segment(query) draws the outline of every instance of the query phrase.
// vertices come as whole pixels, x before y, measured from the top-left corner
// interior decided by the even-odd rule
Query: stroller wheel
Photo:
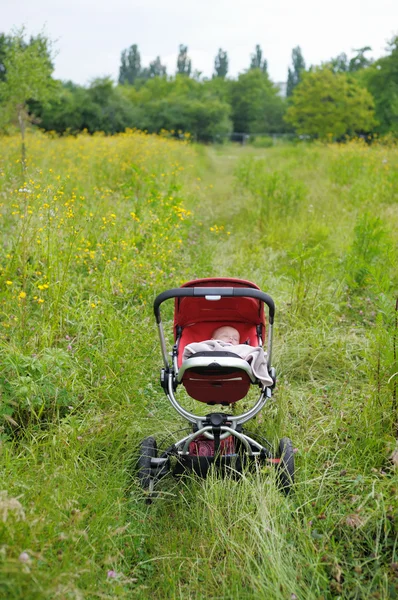
[[[284,494],[287,495],[291,492],[292,487],[294,483],[294,453],[293,444],[290,438],[285,437],[280,440],[278,456],[281,459],[277,466],[277,476],[279,487]]]
[[[157,446],[155,438],[151,437],[147,437],[141,442],[139,450],[139,455],[137,464],[138,468],[138,476],[141,487],[146,491],[150,490],[151,486],[152,476],[151,459],[157,457]]]

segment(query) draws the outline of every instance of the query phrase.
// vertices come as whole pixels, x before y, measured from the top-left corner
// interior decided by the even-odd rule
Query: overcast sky
[[[271,79],[276,82],[285,81],[293,47],[300,45],[307,66],[325,61],[342,52],[352,55],[352,49],[371,46],[373,58],[383,56],[388,40],[398,33],[398,0],[337,0],[326,2],[317,0],[0,0],[1,14],[1,32],[10,33],[13,27],[25,26],[28,34],[37,34],[44,29],[47,36],[54,40],[57,52],[54,77],[85,85],[96,77],[109,75],[117,80],[121,51],[134,43],[138,44],[143,67],[159,54],[170,75],[175,73],[179,43],[187,45],[193,68],[210,77],[213,71],[214,58],[220,47],[227,51],[229,60],[229,76],[235,76],[249,66],[251,53],[257,43],[262,47]]]

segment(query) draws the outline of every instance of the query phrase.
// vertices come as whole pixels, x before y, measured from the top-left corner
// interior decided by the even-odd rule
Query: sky
[[[24,26],[28,35],[42,32],[53,41],[56,53],[54,77],[87,86],[96,77],[110,76],[117,81],[121,51],[137,43],[143,67],[159,55],[169,74],[175,74],[179,44],[187,45],[193,69],[202,72],[203,77],[211,77],[214,70],[214,59],[220,47],[228,52],[229,76],[234,77],[248,68],[256,44],[260,45],[268,62],[268,72],[274,82],[286,81],[293,47],[300,46],[307,66],[318,64],[344,52],[350,57],[356,48],[371,46],[372,52],[368,54],[376,59],[386,54],[387,41],[398,34],[398,0],[337,0],[326,2],[318,0],[82,0],[0,0],[1,16],[0,32],[11,33],[13,29]]]

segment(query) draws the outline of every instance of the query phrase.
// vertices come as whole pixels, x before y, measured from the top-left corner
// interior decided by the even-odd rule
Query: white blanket
[[[210,339],[202,342],[195,342],[185,346],[182,358],[184,362],[198,352],[217,351],[230,351],[237,355],[241,358],[249,362],[253,373],[258,380],[262,382],[263,388],[272,385],[273,381],[269,374],[267,367],[267,356],[262,347],[255,347],[245,344],[234,345],[230,343],[219,340]]]

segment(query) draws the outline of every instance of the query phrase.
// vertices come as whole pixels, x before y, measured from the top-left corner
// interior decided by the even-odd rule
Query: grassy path
[[[368,334],[378,335],[371,315],[377,301],[367,298],[366,315],[360,306],[364,296],[350,301],[343,293],[347,266],[339,272],[335,267],[336,255],[348,252],[353,225],[352,220],[339,227],[337,240],[333,225],[341,220],[338,192],[334,183],[328,180],[330,156],[321,157],[317,151],[285,151],[279,148],[261,155],[237,148],[219,152],[209,149],[207,171],[211,188],[205,179],[198,210],[211,233],[200,240],[205,249],[197,272],[195,251],[192,272],[250,278],[274,296],[277,305],[276,360],[280,377],[277,401],[253,427],[271,439],[290,434],[298,447],[298,482],[295,498],[281,498],[272,482],[272,474],[246,479],[240,483],[211,480],[191,484],[171,499],[150,508],[151,529],[150,554],[159,558],[152,566],[164,589],[154,586],[150,591],[160,597],[193,598],[386,598],[394,596],[396,481],[387,459],[393,441],[387,425],[390,394],[374,399],[376,388],[386,383],[376,383],[370,372],[378,358],[372,355],[378,342]],[[232,173],[247,160],[247,170],[261,168],[257,175],[288,170],[292,178],[275,180],[283,188],[281,196],[274,194],[276,215],[269,214],[269,227],[262,224],[264,203],[275,188],[275,181],[265,181],[263,196],[256,199],[256,181],[253,194],[238,186]],[[301,182],[306,188],[303,207],[294,210],[294,220],[277,202],[302,191]],[[354,223],[360,211],[352,209]],[[178,535],[170,523],[178,524]]]
[[[280,147],[258,152],[248,148],[198,149],[198,153],[134,138],[64,141],[56,154],[96,201],[86,210],[83,199],[79,223],[89,223],[99,211],[99,224],[87,233],[65,273],[64,295],[54,296],[63,322],[54,326],[56,316],[33,309],[27,322],[42,327],[38,351],[30,337],[23,343],[6,334],[0,340],[4,365],[3,399],[24,387],[27,356],[34,354],[30,378],[54,386],[39,390],[53,400],[58,374],[72,406],[47,415],[44,423],[29,422],[16,442],[5,437],[1,450],[0,535],[0,597],[14,599],[176,598],[185,600],[387,598],[396,598],[396,476],[389,458],[394,447],[392,402],[394,363],[393,349],[398,211],[397,152],[396,148],[332,147]],[[274,297],[277,306],[275,360],[279,376],[276,399],[252,425],[252,430],[273,440],[288,434],[297,446],[298,483],[295,495],[285,499],[277,491],[272,470],[244,476],[241,481],[221,481],[211,475],[207,480],[162,481],[162,495],[151,507],[144,504],[134,476],[136,442],[149,433],[160,437],[181,425],[158,385],[160,352],[151,310],[153,295],[186,279],[213,275],[249,278]],[[76,154],[92,168],[71,171]],[[36,149],[51,165],[51,154],[44,142]],[[14,287],[21,271],[4,271]],[[97,242],[103,254],[86,263]],[[25,310],[19,290],[10,301]],[[186,170],[181,183],[175,181],[177,169]],[[4,294],[3,311],[13,314]],[[63,260],[54,252],[61,273]],[[86,183],[84,170],[94,180]],[[14,227],[10,211],[8,228]],[[125,244],[117,255],[120,239]]]

